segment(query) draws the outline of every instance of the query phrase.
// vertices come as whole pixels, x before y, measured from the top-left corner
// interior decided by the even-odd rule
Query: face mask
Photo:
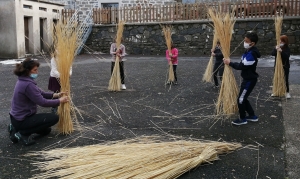
[[[280,43],[280,47],[283,47],[284,45],[284,43]]]
[[[32,79],[36,79],[38,75],[39,74],[30,74],[30,76]]]
[[[249,43],[244,42],[244,48],[247,49],[251,47]]]

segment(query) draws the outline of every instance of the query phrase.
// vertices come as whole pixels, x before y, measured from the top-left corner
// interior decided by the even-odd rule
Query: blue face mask
[[[36,79],[38,75],[39,74],[30,74],[30,76],[32,79]]]

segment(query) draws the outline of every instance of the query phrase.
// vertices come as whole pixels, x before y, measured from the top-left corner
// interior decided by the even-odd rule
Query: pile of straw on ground
[[[212,83],[213,71],[213,62],[214,56],[211,55],[209,62],[206,68],[205,72],[203,76],[202,81],[210,83]],[[213,40],[212,49],[215,49],[218,39],[217,36],[216,31],[214,31],[214,35]]]
[[[54,36],[53,34],[54,42],[54,48],[57,53],[57,58],[55,59],[57,64],[57,69],[60,74],[60,80],[59,80],[61,87],[61,92],[68,92],[68,96],[71,102],[70,87],[70,69],[76,54],[77,45],[77,37],[78,33],[77,24],[69,24],[59,21],[54,27]],[[73,113],[70,103],[64,103],[59,105],[58,112],[59,116],[58,129],[60,133],[69,134],[74,131],[72,118],[70,113]]]
[[[236,99],[238,95],[238,87],[234,75],[230,66],[225,64],[224,71],[220,91],[218,99],[216,106],[216,111],[217,115],[224,115],[228,117],[234,114],[238,111],[237,101]],[[235,22],[233,13],[230,14],[228,13],[223,14],[213,9],[208,9],[208,13],[212,20],[214,25],[214,28],[219,39],[221,45],[224,58],[230,58],[230,46],[234,24]]]
[[[166,141],[160,141],[159,138],[146,137],[123,141],[119,141],[104,145],[95,145],[73,148],[56,149],[49,151],[34,152],[26,156],[34,157],[47,161],[32,163],[43,172],[32,177],[33,178],[49,178],[56,177],[68,179],[69,178],[129,178],[143,179],[152,178],[162,179],[175,178],[203,163],[211,162],[218,159],[218,155],[231,152],[241,147],[241,145],[237,143],[213,142],[206,142],[179,140],[170,142]]]
[[[110,79],[109,82],[108,90],[111,91],[120,91],[121,89],[121,84],[120,67],[120,63],[119,65],[120,60],[118,56],[116,56],[115,65]],[[120,48],[121,43],[122,39],[125,22],[124,21],[120,21],[117,26],[116,44],[117,50],[117,52]]]
[[[283,67],[281,54],[278,50],[277,52],[276,63],[275,67],[275,71],[273,79],[273,83],[272,94],[275,96],[283,97],[286,93],[285,76]],[[281,16],[277,16],[275,19],[275,25],[276,37],[277,45],[280,45],[281,27],[282,28],[283,17]]]
[[[172,31],[172,26],[162,26],[165,39],[167,47],[169,52],[171,53],[172,37],[171,39]],[[175,81],[175,77],[174,74],[172,61],[170,59],[169,66],[169,73],[168,80],[169,82],[173,82]]]

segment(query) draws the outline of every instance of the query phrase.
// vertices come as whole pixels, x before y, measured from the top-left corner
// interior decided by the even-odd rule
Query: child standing
[[[57,65],[56,60],[57,56],[57,52],[58,51],[54,52],[53,57],[51,59],[51,68],[49,80],[48,85],[48,89],[53,92],[55,93],[59,93],[61,89],[60,78],[60,74],[57,69]],[[51,110],[54,113],[56,113],[58,107],[52,107]],[[70,70],[70,75],[72,75],[72,66]]]
[[[224,59],[224,63],[228,65],[237,70],[241,70],[241,75],[243,79],[242,83],[241,84],[239,95],[237,100],[238,104],[239,112],[239,118],[232,122],[232,124],[237,125],[242,125],[247,124],[247,121],[257,122],[258,118],[255,114],[253,109],[250,103],[247,98],[250,94],[254,88],[257,82],[257,79],[259,75],[256,73],[256,68],[258,60],[257,58],[261,56],[259,50],[255,47],[256,43],[257,45],[258,37],[256,33],[247,33],[244,39],[244,47],[246,50],[242,57],[241,61],[240,63],[234,62],[230,62],[230,59]],[[246,112],[247,112],[249,116],[246,116]]]
[[[112,56],[111,73],[112,75],[115,64],[115,61],[118,55],[119,59],[120,70],[121,80],[121,84],[122,84],[121,88],[122,90],[126,90],[125,82],[124,67],[124,62],[122,60],[125,55],[125,47],[122,43],[120,46],[119,50],[117,50],[117,48],[116,43],[112,43],[110,49],[110,53]]]
[[[221,50],[220,42],[218,41],[216,46],[214,50],[213,48],[211,51],[212,52],[211,55],[214,56],[215,56],[215,61],[213,69],[213,75],[214,79],[215,87],[219,87],[218,79],[218,75],[216,74],[219,74],[220,82],[222,81],[222,78],[224,70],[224,66],[223,59],[224,57]]]
[[[175,47],[173,43],[171,45],[171,52],[168,50],[166,50],[166,59],[168,60],[168,64],[170,64],[170,60],[172,62],[173,70],[175,79],[174,83],[175,85],[179,84],[177,82],[177,73],[176,73],[178,62],[178,49],[176,48]],[[167,84],[171,84],[170,80],[169,82],[168,80]]]
[[[288,45],[288,37],[286,35],[282,35],[280,38],[280,45],[275,47],[271,55],[274,56],[275,56],[275,63],[274,67],[276,65],[277,53],[278,50],[281,54],[282,62],[284,71],[286,86],[286,97],[287,99],[291,98],[291,96],[289,92],[289,78],[290,64],[289,60],[290,54],[290,49]],[[273,93],[272,96],[274,96]]]

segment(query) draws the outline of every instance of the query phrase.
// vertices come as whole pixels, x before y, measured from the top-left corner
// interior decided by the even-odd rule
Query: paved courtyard
[[[206,67],[209,57],[180,57],[177,71],[179,84],[175,86],[165,86],[167,71],[167,64],[165,58],[161,56],[127,56],[125,64],[125,82],[128,90],[119,92],[109,92],[107,88],[110,75],[110,57],[106,55],[89,55],[85,54],[77,57],[73,66],[73,73],[71,78],[72,98],[75,105],[81,112],[82,118],[78,116],[78,120],[83,132],[76,131],[70,135],[58,135],[52,132],[48,137],[37,140],[37,144],[27,147],[17,144],[12,144],[8,137],[7,128],[11,97],[17,77],[13,75],[14,65],[0,65],[0,91],[0,141],[0,178],[7,179],[19,179],[28,178],[39,172],[31,164],[35,159],[22,156],[30,151],[48,150],[56,148],[81,146],[145,135],[174,135],[183,137],[217,141],[240,142],[244,148],[224,156],[220,156],[220,160],[196,168],[180,177],[182,179],[193,179],[197,178],[212,179],[228,178],[249,179],[257,178],[266,179],[283,179],[289,174],[291,178],[300,177],[297,164],[292,165],[299,149],[295,141],[299,140],[299,126],[296,119],[299,115],[300,82],[299,78],[300,70],[300,56],[293,57],[290,76],[291,82],[291,91],[292,99],[288,100],[276,98],[270,98],[273,73],[273,59],[269,57],[261,58],[257,70],[260,76],[259,80],[249,99],[259,117],[259,122],[237,127],[231,125],[231,120],[237,117],[227,120],[214,120],[215,103],[218,96],[218,89],[213,88],[211,84],[203,83],[201,79]],[[42,65],[39,69],[39,75],[36,81],[42,89],[47,90],[50,69],[44,58],[38,57],[39,61]],[[241,80],[240,71],[234,71],[238,85]],[[50,108],[39,108],[39,112],[50,112]],[[239,57],[231,57],[235,61],[239,61]]]

